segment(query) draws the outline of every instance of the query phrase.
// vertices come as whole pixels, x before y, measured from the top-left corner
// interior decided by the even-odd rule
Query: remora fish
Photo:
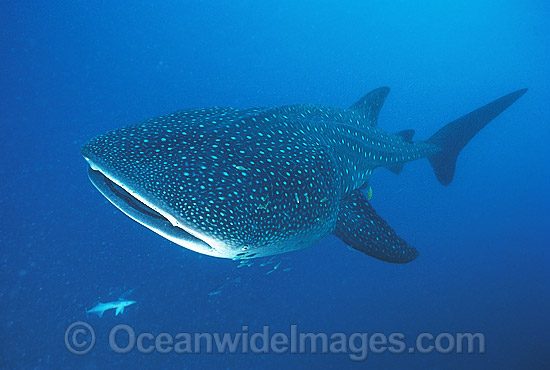
[[[371,92],[347,109],[310,105],[295,105],[272,108],[239,109],[219,107],[180,111],[109,132],[94,138],[82,147],[82,153],[89,164],[89,178],[105,197],[128,216],[175,243],[200,253],[225,258],[249,258],[272,255],[309,247],[331,233],[351,247],[373,257],[389,262],[404,263],[415,259],[419,253],[397,234],[374,210],[361,190],[365,188],[374,169],[384,167],[398,174],[406,162],[424,158],[429,160],[440,183],[447,186],[453,178],[457,156],[466,144],[489,122],[523,95],[528,89],[513,92],[446,125],[426,141],[412,141],[414,130],[406,130],[395,134],[387,133],[377,128],[377,116],[390,89],[384,86]]]

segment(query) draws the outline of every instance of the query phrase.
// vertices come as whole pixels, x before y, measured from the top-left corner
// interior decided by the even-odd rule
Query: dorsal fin
[[[415,130],[411,129],[407,129],[409,130],[404,130],[397,133],[396,134],[396,135],[401,137],[404,141],[408,143],[412,143],[412,139],[415,133]]]
[[[373,90],[367,94],[351,106],[350,105],[350,109],[356,112],[364,115],[365,124],[369,126],[376,126],[379,114],[381,109],[388,94],[390,90],[389,87],[384,86]]]

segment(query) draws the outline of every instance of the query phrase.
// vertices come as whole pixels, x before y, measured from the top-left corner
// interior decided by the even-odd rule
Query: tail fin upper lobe
[[[497,116],[528,91],[525,89],[521,89],[500,98],[448,124],[435,133],[428,141],[439,146],[443,149],[428,158],[438,179],[441,184],[446,185],[450,184],[453,179],[456,166],[456,160],[460,152],[473,137],[494,118]]]

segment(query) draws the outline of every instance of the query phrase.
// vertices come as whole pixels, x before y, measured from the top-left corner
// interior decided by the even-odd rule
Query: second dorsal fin
[[[408,143],[412,143],[412,139],[415,133],[415,130],[411,129],[407,129],[409,130],[404,130],[397,133],[396,134],[396,135],[401,137],[404,141]]]

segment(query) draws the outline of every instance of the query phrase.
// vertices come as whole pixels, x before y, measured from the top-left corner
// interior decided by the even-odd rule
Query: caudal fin
[[[528,91],[526,89],[521,89],[500,98],[448,124],[435,133],[428,141],[439,146],[443,149],[428,158],[439,181],[443,185],[448,185],[452,182],[456,166],[456,161],[460,152],[473,137],[494,118],[497,116]]]

